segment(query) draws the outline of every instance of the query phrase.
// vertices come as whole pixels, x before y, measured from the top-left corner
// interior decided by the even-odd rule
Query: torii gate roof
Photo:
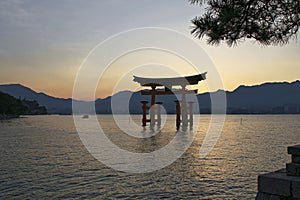
[[[133,81],[137,82],[142,86],[176,86],[189,85],[193,85],[198,84],[198,82],[206,79],[206,76],[207,72],[204,73],[190,76],[181,77],[163,78],[147,78],[143,77],[133,76],[134,77]]]

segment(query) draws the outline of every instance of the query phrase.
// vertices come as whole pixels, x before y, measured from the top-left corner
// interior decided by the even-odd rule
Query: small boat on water
[[[85,119],[89,118],[89,115],[83,115],[82,118]]]

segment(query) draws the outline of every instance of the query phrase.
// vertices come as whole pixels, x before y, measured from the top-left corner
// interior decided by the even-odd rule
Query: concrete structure
[[[293,146],[288,147],[288,154],[291,154],[292,162],[286,164],[286,169],[284,169],[269,173],[265,174],[259,175],[258,180],[258,193],[255,200],[300,200],[300,145]]]

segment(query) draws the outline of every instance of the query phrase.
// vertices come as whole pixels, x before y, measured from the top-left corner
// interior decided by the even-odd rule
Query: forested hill
[[[21,115],[28,115],[43,114],[47,114],[47,111],[45,107],[38,104],[37,101],[33,101],[22,99],[18,99],[8,94],[1,92],[0,93],[0,119],[8,118],[17,117]]]

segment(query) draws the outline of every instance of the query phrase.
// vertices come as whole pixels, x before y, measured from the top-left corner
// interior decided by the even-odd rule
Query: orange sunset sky
[[[176,0],[163,0],[159,1],[147,0],[135,0],[129,1],[117,0],[95,1],[97,0],[87,1],[76,0],[32,1],[5,0],[0,2],[0,84],[19,83],[29,87],[36,91],[41,92],[57,97],[67,98],[72,97],[73,84],[78,70],[84,59],[95,46],[109,37],[120,32],[130,29],[142,27],[160,27],[172,29],[182,33],[202,47],[216,67],[222,79],[225,90],[233,90],[240,85],[253,85],[268,82],[294,81],[300,79],[300,43],[296,39],[284,46],[270,46],[264,47],[251,40],[243,41],[236,47],[229,47],[224,44],[217,47],[207,45],[205,39],[199,40],[190,35],[191,19],[202,14],[204,7],[190,5],[188,1]],[[184,75],[192,75],[193,71],[186,70],[184,61],[163,53],[158,55],[154,52],[146,52],[142,55],[136,54],[122,59],[114,64],[113,70],[108,70],[104,81],[100,83],[104,89],[98,91],[96,97],[104,97],[111,94],[115,75],[119,73],[125,73],[126,66],[136,62],[137,56],[149,55],[156,58],[156,63],[160,61],[174,67],[181,68]],[[131,89],[138,89],[138,85],[132,82],[130,76],[117,90]],[[168,76],[167,71],[161,70],[162,76]],[[205,86],[200,84],[199,87],[206,91]],[[116,46],[107,49],[112,52]],[[146,70],[152,66],[143,66]],[[84,94],[81,98],[85,99]]]

